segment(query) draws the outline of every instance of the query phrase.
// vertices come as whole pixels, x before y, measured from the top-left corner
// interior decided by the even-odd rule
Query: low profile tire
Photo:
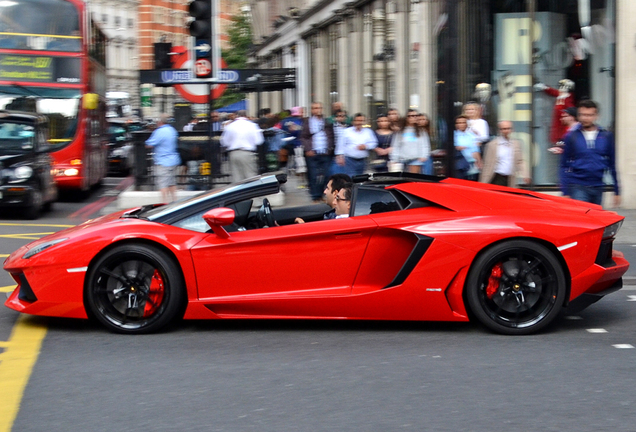
[[[85,291],[85,299],[90,314],[111,331],[126,334],[136,334],[156,332],[170,323],[183,311],[182,306],[185,299],[185,290],[181,272],[176,262],[164,252],[152,246],[133,244],[128,244],[113,248],[97,260],[89,269]]]
[[[475,318],[488,328],[498,333],[510,335],[524,335],[539,331],[549,325],[559,314],[562,309],[567,291],[565,275],[560,263],[551,251],[540,244],[524,240],[515,240],[501,243],[488,249],[476,259],[469,272],[465,289],[465,297],[470,310]]]

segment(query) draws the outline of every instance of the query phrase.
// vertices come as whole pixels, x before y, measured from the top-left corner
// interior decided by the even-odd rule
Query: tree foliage
[[[246,68],[248,56],[248,52],[252,45],[252,31],[249,16],[242,14],[238,14],[231,17],[232,22],[228,30],[229,42],[229,48],[222,51],[222,56],[225,61],[227,69],[242,69]],[[227,89],[222,96],[215,101],[214,106],[218,108],[224,106],[237,102],[245,98],[245,94],[229,89]]]

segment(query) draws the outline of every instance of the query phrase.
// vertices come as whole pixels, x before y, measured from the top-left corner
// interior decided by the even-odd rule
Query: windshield
[[[33,126],[30,125],[12,122],[2,122],[0,124],[0,153],[4,154],[11,153],[25,153],[31,151],[34,145],[35,130]]]
[[[178,213],[181,210],[207,202],[210,200],[222,200],[227,196],[239,196],[246,193],[248,197],[259,195],[259,191],[267,191],[274,193],[271,189],[280,185],[275,175],[266,175],[256,178],[249,178],[237,183],[227,185],[175,202],[150,209],[144,208],[133,216],[147,218],[150,220],[156,220],[172,214]]]
[[[69,52],[79,52],[81,47],[81,38],[79,30],[79,14],[77,8],[67,1],[61,0],[2,0],[0,4],[0,48],[38,50],[47,50]]]
[[[80,103],[80,91],[76,89],[66,89],[39,87],[28,87],[16,85],[12,86],[0,86],[0,109],[32,112],[47,115],[49,119],[49,142],[54,143],[70,142],[74,138],[77,128],[77,120]]]

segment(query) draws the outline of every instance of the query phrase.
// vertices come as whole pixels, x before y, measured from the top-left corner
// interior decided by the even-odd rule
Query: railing
[[[179,132],[178,149],[182,162],[177,171],[177,185],[190,190],[205,190],[213,188],[218,185],[230,183],[230,177],[220,145],[220,132],[212,132],[210,137],[207,131],[193,131],[191,132]],[[133,132],[135,158],[134,175],[137,190],[155,190],[155,180],[152,148],[147,148],[145,142],[152,132],[147,131]]]
[[[181,159],[181,164],[177,172],[177,186],[192,190],[208,190],[222,184],[227,184],[231,182],[226,154],[222,150],[220,143],[221,132],[213,132],[209,136],[207,131],[193,131],[189,132],[179,132],[178,143],[178,149]],[[153,149],[145,147],[145,141],[150,137],[151,131],[132,132],[133,137],[135,156],[135,164],[133,170],[137,190],[155,190],[155,185],[153,154]],[[268,154],[268,147],[267,142],[274,132],[265,129],[264,134],[266,143],[257,147],[258,165],[259,174],[278,170],[278,162],[277,155]]]

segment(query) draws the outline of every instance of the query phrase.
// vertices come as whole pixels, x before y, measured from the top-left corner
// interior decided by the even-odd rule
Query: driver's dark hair
[[[344,185],[348,183],[352,183],[352,180],[350,176],[346,174],[342,173],[336,173],[329,177],[328,181],[330,180],[332,183],[332,190],[337,191],[341,189]]]
[[[344,185],[343,186],[341,189],[343,191],[344,197],[347,200],[351,200],[352,194],[353,183],[349,182]]]

